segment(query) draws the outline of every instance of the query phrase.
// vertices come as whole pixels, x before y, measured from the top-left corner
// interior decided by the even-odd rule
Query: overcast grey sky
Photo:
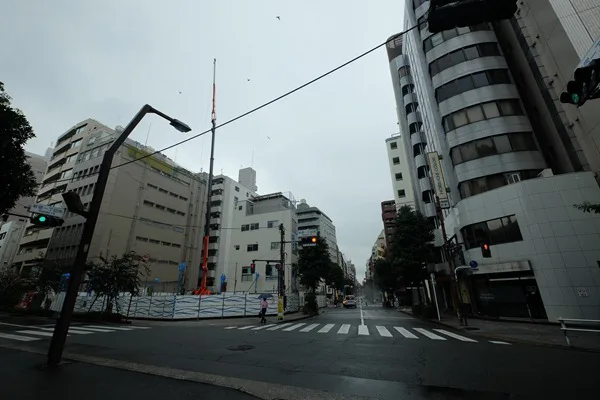
[[[356,0],[306,0],[302,1],[266,0],[114,0],[92,1],[68,0],[7,0],[2,5],[4,18],[0,28],[0,78],[17,106],[24,111],[38,136],[27,144],[28,151],[42,154],[57,136],[84,118],[93,118],[109,126],[125,125],[145,102],[189,124],[195,133],[208,129],[213,57],[217,59],[217,122],[224,122],[307,81],[365,51],[402,29],[404,1],[382,0],[371,2]],[[394,98],[384,47],[342,70],[261,111],[217,131],[215,170],[236,179],[239,167],[251,166],[256,169],[259,192],[291,191],[296,199],[303,198],[329,215],[335,222],[339,247],[356,264],[359,281],[364,277],[365,262],[382,227],[379,202],[393,198],[384,138],[397,131]],[[165,153],[191,171],[208,170],[210,139],[207,135]],[[147,117],[131,137],[144,143],[151,123],[148,145],[160,149],[185,138],[159,118]]]

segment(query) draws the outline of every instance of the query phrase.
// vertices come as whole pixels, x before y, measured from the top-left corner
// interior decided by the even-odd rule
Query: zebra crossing
[[[22,329],[18,329],[8,332],[0,332],[0,340],[3,339],[25,342],[31,342],[50,338],[53,335],[54,327],[46,326],[27,326],[21,325]],[[110,333],[126,331],[130,331],[151,329],[150,327],[138,326],[120,326],[94,325],[72,325],[69,329],[67,336],[89,335],[105,333]],[[15,327],[19,325],[11,325]]]
[[[391,327],[382,325],[371,326],[362,324],[358,325],[344,324],[327,324],[311,323],[313,324],[288,322],[284,323],[259,325],[231,326],[224,327],[225,330],[271,331],[309,333],[317,334],[344,335],[372,336],[384,338],[398,338],[416,340],[421,339],[439,341],[456,340],[467,343],[477,343],[480,341],[443,329],[428,329],[415,327],[411,328],[395,326]],[[496,340],[488,340],[489,343],[501,345],[510,345],[510,343]]]

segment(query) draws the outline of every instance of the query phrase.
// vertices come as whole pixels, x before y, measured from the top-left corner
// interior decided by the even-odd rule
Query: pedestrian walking
[[[266,314],[268,306],[268,303],[266,299],[264,298],[262,298],[260,304],[261,309],[260,314],[261,318],[260,323],[262,324],[266,324],[267,320],[266,319]]]

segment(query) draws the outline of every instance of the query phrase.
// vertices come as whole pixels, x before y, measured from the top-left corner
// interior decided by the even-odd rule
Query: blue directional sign
[[[157,277],[153,280],[157,283],[159,282],[159,278]]]
[[[183,262],[179,264],[179,271],[185,271],[186,267],[186,263],[184,262]]]
[[[478,264],[475,260],[471,260],[473,261],[470,261],[470,265],[471,269],[476,269],[478,268]]]

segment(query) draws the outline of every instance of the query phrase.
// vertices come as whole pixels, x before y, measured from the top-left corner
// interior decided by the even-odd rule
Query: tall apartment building
[[[185,262],[187,266],[183,281],[184,287],[188,289],[197,288],[199,269],[195,267],[200,265],[204,207],[206,196],[206,174],[194,174],[180,167],[163,155],[156,154],[134,162],[138,158],[151,154],[155,150],[128,139],[115,155],[112,166],[126,164],[111,170],[102,205],[89,252],[89,260],[102,256],[120,255],[131,250],[145,257],[151,273],[145,277],[147,286],[153,286],[155,290],[171,292],[177,290],[179,278],[179,265]],[[46,175],[45,185],[38,194],[38,199],[61,208],[62,200],[60,194],[66,191],[74,191],[79,194],[84,205],[88,206],[91,201],[103,154],[115,138],[115,131],[93,120],[86,120],[74,127],[58,139],[52,162]],[[26,269],[37,254],[32,249],[44,252],[46,257],[67,264],[73,263],[82,232],[84,221],[83,217],[66,212],[64,216],[65,223],[59,228],[41,230],[36,226],[28,226],[20,246],[20,253],[13,261]]]
[[[274,193],[265,195],[252,197],[245,202],[241,203],[234,209],[233,226],[230,230],[232,247],[230,251],[230,262],[234,267],[229,275],[225,276],[227,283],[226,290],[231,292],[235,291],[266,292],[277,292],[278,284],[278,272],[276,265],[280,259],[280,234],[279,225],[283,224],[285,231],[285,285],[286,293],[291,293],[298,290],[296,282],[295,270],[292,266],[298,262],[297,234],[298,230],[298,223],[292,194]],[[256,272],[252,274],[250,266],[255,259]]]
[[[386,139],[386,144],[391,178],[395,205],[398,209],[405,205],[415,208],[415,195],[413,174],[407,159],[406,145],[401,133],[397,133]],[[415,123],[409,123],[409,129],[415,129]]]
[[[306,200],[301,199],[297,207],[296,213],[298,218],[298,237],[304,237],[314,235],[319,233],[320,237],[326,240],[328,247],[331,261],[339,264],[339,252],[336,235],[336,229],[331,219],[322,211],[317,207],[312,207],[307,204]]]
[[[564,116],[557,112],[557,96],[528,86],[538,76],[549,86],[559,72],[533,65],[544,60],[535,53],[533,42],[553,36],[555,31],[574,29],[571,25],[579,25],[578,32],[585,30],[581,21],[599,21],[590,17],[569,18],[564,13],[557,23],[547,23],[555,6],[550,6],[545,14],[532,10],[545,31],[529,34],[528,51],[523,47],[523,23],[514,20],[496,24],[482,24],[431,34],[425,25],[404,35],[402,40],[391,40],[387,47],[400,127],[411,169],[416,176],[417,208],[439,225],[435,207],[431,172],[425,155],[430,152],[438,152],[447,188],[450,208],[443,211],[449,241],[462,249],[453,261],[455,266],[468,266],[472,260],[480,264],[470,277],[461,280],[461,297],[476,313],[555,319],[561,316],[575,318],[600,318],[600,271],[597,264],[600,260],[600,217],[577,210],[573,205],[585,201],[600,203],[600,190],[591,169],[595,169],[594,150],[581,150],[596,143],[596,130],[583,135],[565,128]],[[405,29],[426,19],[429,1],[415,0],[406,2]],[[490,242],[492,258],[483,258],[480,247],[481,242]],[[557,54],[564,50],[550,39],[545,44]],[[523,1],[533,9],[546,3],[561,4],[545,1]],[[441,244],[439,229],[436,244]],[[440,285],[447,291],[449,283]],[[568,65],[577,65],[573,58]]]
[[[228,280],[235,276],[235,264],[231,259],[234,246],[232,239],[235,229],[239,228],[234,223],[235,210],[243,209],[249,199],[257,196],[256,173],[252,168],[246,168],[239,171],[238,182],[224,175],[215,176],[213,181],[211,201],[211,224],[215,229],[211,230],[216,234],[210,236],[208,267],[211,275],[207,281],[207,286],[214,291],[220,291],[220,281],[216,282],[214,277],[220,278],[223,274]]]
[[[0,268],[11,265],[14,257],[18,250],[18,246],[20,239],[29,220],[25,216],[29,215],[29,209],[35,202],[36,196],[30,197],[21,197],[9,212],[10,214],[3,215],[0,221]],[[48,165],[49,158],[28,152],[25,152],[29,164],[38,184],[41,184]]]

